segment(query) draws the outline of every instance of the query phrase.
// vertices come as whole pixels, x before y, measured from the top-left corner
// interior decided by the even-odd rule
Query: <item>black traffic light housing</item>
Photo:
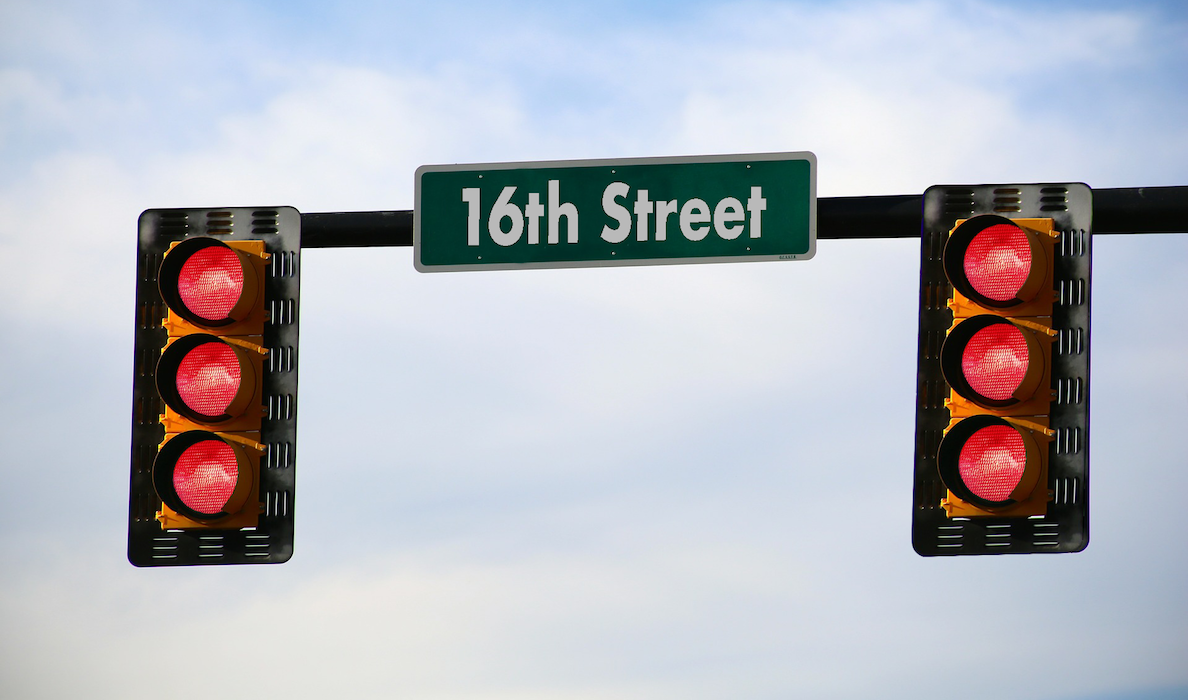
[[[1083,551],[1088,543],[1088,393],[1092,192],[1085,184],[935,186],[926,191],[923,202],[912,541],[914,549],[923,556]]]
[[[299,284],[301,218],[293,207],[147,210],[139,217],[131,461],[127,557],[135,566],[163,566],[287,562],[293,546]]]

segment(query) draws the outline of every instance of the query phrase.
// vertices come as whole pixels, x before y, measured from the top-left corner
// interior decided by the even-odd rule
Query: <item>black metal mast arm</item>
[[[1140,188],[1110,188],[1093,190],[1093,234],[1188,233],[1188,185]],[[859,196],[818,198],[818,239],[914,238],[920,236],[922,195]],[[301,248],[408,246],[413,245],[413,212],[409,210],[392,211],[317,213],[302,213],[301,218]]]

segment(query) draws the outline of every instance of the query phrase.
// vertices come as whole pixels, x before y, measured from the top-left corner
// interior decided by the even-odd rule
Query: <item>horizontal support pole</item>
[[[1165,187],[1093,189],[1093,234],[1188,233],[1188,186]],[[818,239],[919,238],[921,226],[922,195],[818,198]],[[302,213],[301,248],[413,246],[413,212],[409,210],[392,211],[319,213]]]
[[[1096,234],[1188,233],[1188,186],[1170,186],[1166,187],[1132,188],[1120,188],[1093,190],[1093,213],[1092,230]]]
[[[413,211],[409,210],[392,211],[321,213],[301,213],[301,248],[361,247],[386,246],[413,246]]]

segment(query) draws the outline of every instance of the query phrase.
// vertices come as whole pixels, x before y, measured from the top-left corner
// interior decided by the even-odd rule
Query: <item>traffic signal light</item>
[[[914,549],[924,556],[1081,551],[1088,542],[1088,379],[1092,193],[1084,184],[937,186],[925,192],[923,207],[913,532]]]
[[[139,217],[133,422],[130,488],[128,558],[136,566],[253,563],[280,563],[292,554],[299,288],[300,214],[292,208],[147,210]]]

